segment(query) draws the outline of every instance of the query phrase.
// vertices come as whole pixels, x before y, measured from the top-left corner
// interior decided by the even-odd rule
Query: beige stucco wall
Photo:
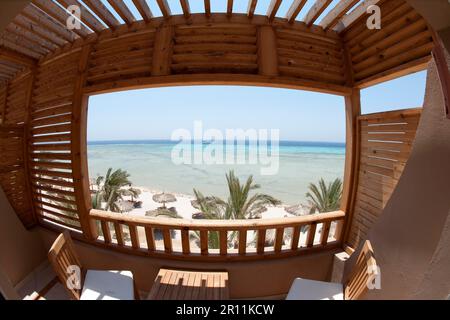
[[[294,277],[302,277],[310,279],[323,280],[329,279],[334,254],[340,250],[334,250],[322,253],[310,254],[301,256],[282,259],[254,261],[221,263],[217,262],[204,263],[183,261],[168,260],[124,254],[111,250],[107,250],[80,242],[76,242],[76,250],[84,267],[91,269],[116,269],[133,271],[139,291],[149,291],[158,271],[162,267],[201,270],[225,270],[229,272],[229,285],[231,298],[258,298],[271,297],[282,298],[288,291]],[[57,234],[45,229],[39,229],[46,247],[49,248]]]
[[[3,275],[7,277],[12,285],[15,286],[22,280],[43,261],[46,259],[46,253],[39,234],[37,230],[27,231],[23,226],[14,211],[1,188],[0,189],[0,264]]]

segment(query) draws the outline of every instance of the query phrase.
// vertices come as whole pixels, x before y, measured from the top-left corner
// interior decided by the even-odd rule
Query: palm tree
[[[114,212],[120,212],[118,201],[123,199],[124,196],[131,196],[136,197],[140,194],[140,190],[131,188],[131,181],[128,179],[130,175],[124,170],[118,169],[113,172],[113,168],[109,168],[105,177],[99,176],[96,181],[96,184],[98,188],[97,192],[92,196],[92,202],[93,208],[99,208],[102,201],[106,202],[104,210],[110,210]],[[125,189],[126,186],[129,186],[129,188]]]
[[[269,195],[260,193],[250,194],[253,191],[260,188],[260,185],[253,183],[253,176],[248,177],[245,184],[241,185],[239,178],[235,176],[234,171],[230,171],[226,176],[229,194],[227,202],[217,197],[205,197],[199,190],[194,189],[194,193],[201,212],[203,213],[206,219],[228,220],[231,219],[250,219],[254,218],[268,205],[277,205],[282,202]],[[209,232],[208,236],[209,248],[219,248],[219,237],[218,232]],[[233,232],[228,236],[228,241],[232,243],[236,241],[237,232]]]
[[[311,182],[308,188],[310,191],[306,193],[306,197],[308,198],[311,205],[311,209],[310,212],[313,213],[317,211],[322,212],[326,212],[335,211],[339,209],[342,195],[342,183],[341,179],[337,178],[327,186],[323,178],[319,179],[319,186]]]

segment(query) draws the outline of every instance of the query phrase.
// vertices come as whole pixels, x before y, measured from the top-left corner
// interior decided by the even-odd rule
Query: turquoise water
[[[232,168],[241,179],[253,174],[255,182],[261,185],[260,192],[268,193],[287,204],[294,204],[305,202],[305,193],[310,182],[315,182],[322,177],[327,181],[343,176],[345,153],[345,145],[336,143],[290,142],[280,142],[278,172],[274,175],[261,175],[261,164],[242,164],[238,165],[216,164],[211,165],[201,164],[185,164],[177,165],[172,162],[171,156],[175,143],[168,141],[110,141],[106,142],[88,142],[89,173],[91,178],[104,174],[109,167],[125,169],[130,173],[133,184],[151,189],[177,193],[193,194],[193,187],[208,195],[210,194],[223,197],[227,195],[225,174]],[[251,148],[259,148],[242,145],[236,147],[251,152]]]

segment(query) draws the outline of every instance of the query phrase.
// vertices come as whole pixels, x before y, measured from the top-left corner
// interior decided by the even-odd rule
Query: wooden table
[[[212,272],[208,271],[193,271],[164,269],[160,269],[150,292],[147,298],[149,300],[225,300],[229,299],[228,280],[228,273],[217,271]]]

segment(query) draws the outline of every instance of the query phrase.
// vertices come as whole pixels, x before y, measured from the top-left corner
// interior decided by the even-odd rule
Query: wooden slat
[[[69,13],[54,3],[50,1],[46,0],[32,0],[32,3],[41,10],[51,17],[56,20],[64,26],[68,25],[67,24],[67,20],[71,17]],[[91,32],[83,25],[81,25],[81,29],[70,30],[75,33],[79,36],[83,38],[87,36]]]
[[[220,254],[222,255],[226,255],[227,253],[228,242],[227,231],[221,231],[219,232],[220,250]]]
[[[191,16],[191,12],[189,2],[189,0],[180,0],[180,2],[183,12],[183,16],[184,14],[185,18],[189,18]]]
[[[150,8],[145,0],[132,0],[137,9],[141,15],[143,17],[144,21],[148,22],[152,19],[153,15],[150,9]]]
[[[210,0],[204,0],[204,4],[205,14],[207,17],[210,17],[211,13],[211,5]]]
[[[201,254],[204,255],[208,255],[208,231],[204,230],[201,230],[200,233],[200,244]]]
[[[313,223],[309,225],[308,233],[306,243],[307,247],[311,247],[314,245],[314,241],[317,225],[316,223]]]
[[[123,246],[124,244],[123,229],[121,224],[117,222],[114,222],[114,226],[117,243],[119,246]]]
[[[239,230],[239,254],[241,255],[245,255],[247,246],[247,231],[246,229],[243,229]]]
[[[360,0],[342,0],[331,10],[329,12],[322,20],[319,24],[321,26],[326,30],[334,28],[339,21],[353,6],[357,4]]]
[[[168,19],[172,15],[171,10],[167,1],[168,0],[156,0],[158,5],[160,9],[162,14],[163,14],[164,18]]]
[[[277,228],[276,231],[275,237],[274,250],[275,252],[279,252],[281,251],[284,239],[284,228]]]
[[[166,228],[162,230],[163,236],[164,247],[164,251],[167,253],[171,253],[173,249],[172,250],[172,245],[171,230],[167,228]]]
[[[257,253],[259,254],[263,254],[264,252],[266,236],[267,229],[259,229],[257,233]]]
[[[7,48],[3,46],[0,46],[0,59],[3,60],[9,61],[26,67],[32,67],[36,65],[37,61],[38,60],[36,60],[18,52],[16,52]]]
[[[294,0],[287,12],[286,17],[289,23],[294,23],[298,15],[306,4],[307,0]]]
[[[339,32],[343,32],[352,26],[355,21],[356,21],[366,14],[368,6],[375,5],[381,0],[363,0],[353,11],[348,14],[343,16],[340,22],[336,27],[335,30]]]
[[[232,0],[228,0],[227,3],[227,15],[230,16],[232,15],[233,11],[233,5],[234,1]]]
[[[100,0],[84,0],[83,2],[110,28],[115,29],[118,25],[119,27],[120,23],[116,18],[107,8]]]
[[[129,226],[129,229],[132,246],[133,249],[139,249],[140,245],[139,246],[139,241],[137,227],[135,226]]]
[[[258,0],[249,0],[247,11],[247,15],[249,18],[253,18],[256,7]]]
[[[101,226],[104,239],[105,243],[110,244],[111,242],[111,236],[109,228],[109,223],[104,221],[101,221]]]
[[[190,252],[190,247],[189,230],[187,229],[182,229],[181,231],[182,249],[183,254],[189,254]]]
[[[149,251],[153,251],[155,250],[155,246],[153,230],[151,227],[145,227],[145,231],[146,237],[147,247]]]
[[[82,22],[95,32],[98,33],[105,29],[105,28],[101,21],[98,20],[88,9],[77,0],[55,0],[65,8],[67,8],[72,5],[76,6],[81,9],[80,10],[80,18]]]
[[[312,6],[306,15],[303,20],[305,22],[308,27],[312,26],[314,23],[330,4],[331,4],[332,0],[316,0],[315,4]]]
[[[57,20],[41,11],[41,10],[34,5],[31,4],[23,9],[20,16],[24,18],[23,20],[32,24],[32,28],[36,28],[48,31],[55,34],[66,41],[71,42],[76,41],[76,34],[75,34],[69,30]]]
[[[117,13],[125,22],[127,25],[131,25],[132,23],[136,21],[136,19],[128,7],[123,1],[124,0],[108,0],[109,3]]]
[[[325,245],[327,244],[330,230],[331,222],[326,222],[322,224],[321,238],[321,242],[320,240],[321,245]]]
[[[282,2],[282,0],[271,0],[270,5],[269,3],[268,9],[266,15],[268,16],[269,20],[269,21],[273,21],[273,20],[275,17]]]

